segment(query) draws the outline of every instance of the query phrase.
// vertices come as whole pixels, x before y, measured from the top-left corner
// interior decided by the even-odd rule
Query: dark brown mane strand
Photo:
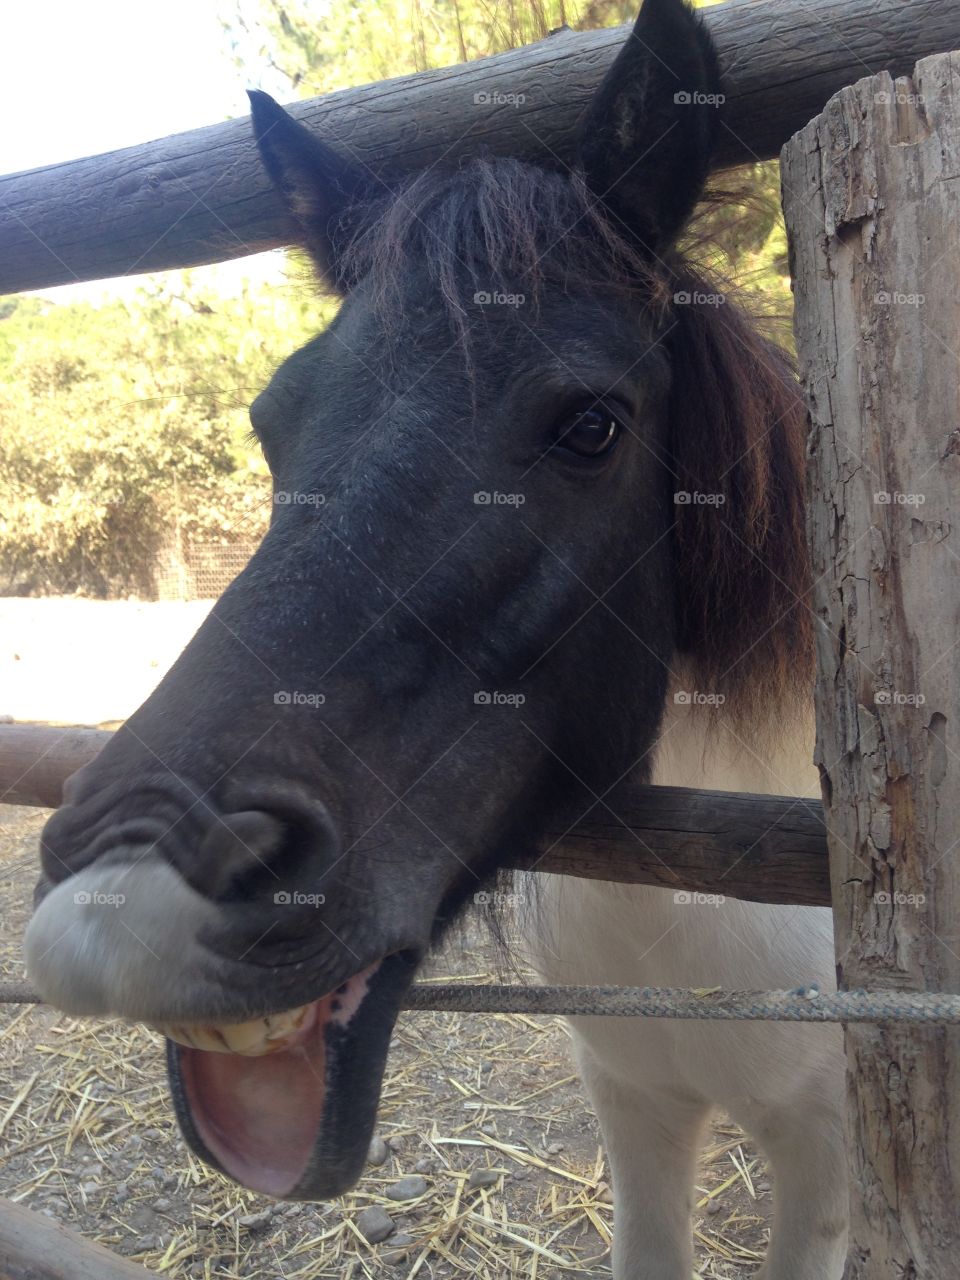
[[[568,288],[611,289],[639,294],[663,307],[669,296],[661,276],[612,224],[579,176],[552,172],[509,158],[470,160],[451,172],[430,171],[412,178],[395,193],[370,207],[344,255],[342,270],[349,284],[365,281],[387,327],[397,315],[400,299],[414,269],[426,269],[444,301],[452,329],[469,345],[469,320],[474,314],[474,293],[486,290],[523,293],[533,309],[545,282],[558,282]]]
[[[699,691],[725,695],[725,709],[749,725],[809,690],[812,673],[812,628],[805,603],[809,573],[804,528],[805,411],[789,359],[726,294],[721,305],[674,305],[676,293],[721,295],[721,288],[679,254],[668,265],[643,256],[595,201],[579,176],[547,171],[509,158],[471,160],[452,171],[420,174],[370,210],[345,255],[344,277],[369,289],[387,334],[396,323],[412,273],[426,270],[442,300],[452,332],[460,339],[468,366],[476,291],[523,292],[535,316],[536,299],[547,282],[578,290],[611,290],[644,300],[665,332],[674,370],[670,439],[675,491],[723,496],[722,503],[676,505],[678,632]]]
[[[810,572],[805,530],[805,407],[788,355],[760,334],[755,324],[729,297],[720,304],[676,306],[676,325],[668,337],[675,374],[670,406],[672,459],[678,492],[722,497],[722,501],[678,503],[676,509],[679,644],[690,656],[699,691],[724,694],[727,708],[745,722],[758,723],[785,704],[810,695],[813,677],[813,631],[807,602]],[[679,265],[675,279],[678,293],[723,296],[714,284],[686,265]]]

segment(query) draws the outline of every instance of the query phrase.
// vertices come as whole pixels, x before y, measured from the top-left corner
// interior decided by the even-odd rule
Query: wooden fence
[[[811,799],[646,786],[624,781],[611,791],[578,826],[546,833],[547,852],[535,862],[537,870],[768,902],[798,905],[830,906],[829,871],[821,802]],[[60,802],[63,780],[96,756],[111,732],[94,729],[64,729],[25,725],[0,726],[0,803],[56,807]],[[522,869],[530,864],[508,861],[506,865]]]

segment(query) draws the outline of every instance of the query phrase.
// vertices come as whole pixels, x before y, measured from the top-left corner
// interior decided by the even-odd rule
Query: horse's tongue
[[[177,1059],[180,1083],[195,1132],[222,1171],[250,1189],[279,1197],[290,1196],[302,1180],[321,1137],[328,1100],[328,1069],[331,1052],[330,1031],[347,1028],[362,1003],[375,967],[353,977],[343,987],[311,1004],[304,1031],[288,1047],[260,1056],[204,1050],[178,1044],[173,1047]]]
[[[302,1177],[323,1123],[325,1053],[321,1035],[317,1044],[296,1046],[266,1057],[253,1058],[181,1047],[179,1051],[181,1076],[197,1133],[223,1171],[250,1189],[280,1197],[290,1194]]]

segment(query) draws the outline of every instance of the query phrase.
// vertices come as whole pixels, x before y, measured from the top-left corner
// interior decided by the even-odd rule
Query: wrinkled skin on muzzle
[[[550,817],[577,814],[643,756],[658,726],[674,639],[671,475],[666,468],[671,320],[640,289],[589,289],[546,271],[535,308],[479,303],[465,344],[441,282],[415,252],[392,309],[364,273],[348,281],[328,228],[350,223],[329,201],[363,207],[362,176],[260,95],[253,114],[265,163],[302,225],[302,239],[346,298],[332,326],[282,366],[250,415],[275,479],[271,531],[159,687],[93,762],[74,777],[44,833],[41,901],[27,936],[28,971],[49,1001],[70,1012],[141,1019],[168,1033],[171,1087],[184,1134],[203,1158],[249,1186],[281,1197],[323,1198],[344,1190],[358,1177],[369,1142],[391,1028],[420,958],[506,855],[534,854]],[[601,192],[621,170],[637,237],[665,250],[696,197],[708,157],[700,108],[674,106],[676,84],[713,86],[710,49],[676,0],[646,0],[644,40],[614,67],[622,87],[600,91],[590,139],[617,113],[616,145],[583,159],[589,185]],[[459,282],[470,296],[479,238],[469,231],[498,198],[525,197],[533,218],[540,191],[550,214],[530,257],[550,264],[558,210],[580,221],[567,178],[494,161],[441,182],[425,213],[475,253]],[[666,40],[659,92],[634,103],[635,60]],[[667,120],[677,127],[659,168],[635,162]]]

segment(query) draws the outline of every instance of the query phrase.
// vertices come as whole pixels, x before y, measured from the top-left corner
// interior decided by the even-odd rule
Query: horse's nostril
[[[243,901],[261,900],[265,894],[283,902],[290,900],[283,894],[315,893],[317,879],[335,861],[339,843],[330,814],[322,803],[275,787],[268,790],[250,788],[244,798],[252,807],[221,814],[208,828],[190,860],[177,858],[180,869],[192,886],[207,897]]]
[[[282,848],[287,837],[287,825],[279,818],[257,808],[226,814],[220,817],[204,838],[190,879],[199,890],[212,897],[222,896],[239,880],[254,877],[266,870]]]

